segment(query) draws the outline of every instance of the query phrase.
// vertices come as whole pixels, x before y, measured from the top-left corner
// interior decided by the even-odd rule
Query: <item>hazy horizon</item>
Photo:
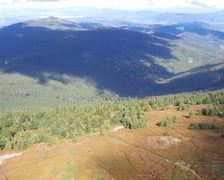
[[[51,16],[62,18],[79,18],[89,16],[99,16],[108,15],[111,11],[115,10],[124,11],[133,11],[135,12],[142,11],[167,13],[204,13],[224,10],[224,1],[216,0],[174,0],[170,1],[156,0],[131,0],[133,1],[119,0],[78,0],[74,1],[70,0],[0,0],[0,26],[4,26],[13,23],[21,21],[46,17]]]

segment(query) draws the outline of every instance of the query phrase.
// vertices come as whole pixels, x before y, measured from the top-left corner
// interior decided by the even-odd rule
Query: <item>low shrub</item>
[[[167,131],[163,133],[163,136],[169,136],[170,135]]]
[[[215,115],[220,116],[222,115],[220,108],[218,106],[210,105],[206,107],[202,109],[201,108],[200,114],[204,115],[205,116],[217,116]]]
[[[187,104],[180,104],[177,109],[178,111],[182,111],[189,110],[190,106]]]
[[[167,127],[169,127],[170,126],[176,122],[176,117],[174,116],[171,118],[167,117],[163,118],[160,122],[157,123],[158,126]]]
[[[198,122],[195,123],[190,125],[189,129],[198,130],[215,129],[217,127],[213,124]]]
[[[192,111],[190,111],[186,117],[188,118],[192,118],[193,116],[194,115]]]

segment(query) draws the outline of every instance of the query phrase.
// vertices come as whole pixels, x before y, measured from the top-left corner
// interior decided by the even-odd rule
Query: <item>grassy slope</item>
[[[50,80],[47,84],[42,84],[38,83],[38,79],[33,78],[19,74],[20,73],[8,74],[0,73],[0,112],[9,111],[18,111],[26,109],[34,109],[50,107],[63,106],[82,104],[93,103],[97,101],[103,101],[106,95],[108,99],[117,99],[117,96],[112,93],[108,90],[103,90],[99,91],[93,82],[91,82],[84,78],[76,78],[62,74],[61,78],[65,79],[68,83],[63,83],[59,81],[55,80]]]
[[[142,129],[132,130],[123,129],[116,132],[107,131],[105,136],[92,135],[80,137],[77,144],[75,144],[68,140],[58,140],[56,144],[50,147],[43,144],[34,145],[23,152],[23,155],[6,161],[1,168],[0,178],[17,179],[35,179],[39,178],[50,179],[70,179],[73,177],[77,179],[159,179],[222,179],[224,170],[224,153],[223,149],[224,139],[220,135],[224,133],[224,124],[223,119],[216,116],[208,117],[195,114],[205,105],[195,105],[190,107],[194,115],[191,119],[185,117],[189,111],[177,111],[175,107],[160,111],[149,111],[147,114],[149,122],[147,127]],[[219,128],[214,130],[188,130],[190,124],[198,121],[213,123]],[[168,128],[160,127],[156,125],[162,118],[167,116],[172,117],[174,114],[177,119],[177,123]],[[163,132],[168,132],[171,136],[163,136]]]

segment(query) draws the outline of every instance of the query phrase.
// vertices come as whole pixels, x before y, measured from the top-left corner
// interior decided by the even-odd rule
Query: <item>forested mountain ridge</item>
[[[38,89],[40,88],[47,94],[53,90],[55,94],[48,96],[49,100],[56,102],[64,96],[66,102],[69,98],[74,99],[83,94],[87,97],[88,101],[94,99],[94,97],[104,95],[124,97],[139,97],[208,89],[218,89],[224,87],[224,32],[216,30],[212,30],[208,24],[199,22],[195,23],[186,23],[167,25],[144,25],[140,24],[133,26],[110,27],[95,23],[76,23],[52,17],[34,21],[30,21],[19,23],[4,27],[0,31],[0,65],[1,77],[3,80],[7,76],[8,80],[3,83],[5,87],[1,86],[1,98],[4,102],[7,96],[16,98],[21,95],[32,99],[34,97],[38,98]],[[63,94],[63,90],[67,85],[71,91],[70,96]],[[20,85],[20,80],[27,84],[31,83],[32,87],[27,86],[25,90]],[[19,77],[16,84],[12,78],[15,73]],[[19,91],[18,89],[23,89],[21,93],[11,92],[13,87]],[[88,90],[88,95],[85,94]]]
[[[86,22],[79,23],[51,17],[34,21],[30,21],[14,24],[0,29],[0,171],[0,179],[137,179],[219,179],[223,177],[224,161],[224,123],[224,32],[215,25],[203,22],[167,24],[157,24],[127,23],[118,27]]]

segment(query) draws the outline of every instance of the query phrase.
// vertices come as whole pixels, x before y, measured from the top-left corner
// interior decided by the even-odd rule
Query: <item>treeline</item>
[[[76,142],[78,136],[94,132],[100,132],[101,135],[104,135],[105,131],[115,124],[121,124],[127,128],[131,129],[140,128],[147,126],[147,119],[145,112],[152,110],[161,110],[166,109],[172,106],[178,106],[181,110],[195,104],[224,104],[224,90],[221,90],[212,92],[189,94],[185,94],[162,96],[140,99],[119,100],[115,101],[97,103],[89,105],[83,105],[71,107],[61,107],[19,112],[4,113],[0,115],[0,149],[9,149],[14,148],[23,149],[28,147],[32,144],[43,142],[52,145],[55,138],[69,138]]]
[[[110,128],[112,125],[121,123],[127,128],[131,129],[143,127],[147,125],[147,120],[143,110],[140,107],[137,102],[133,101],[124,101],[112,102],[114,103],[96,104],[87,106],[64,107],[52,108],[41,110],[26,111],[22,112],[2,114],[0,118],[0,128],[1,132],[0,141],[0,148],[5,149],[16,148],[23,149],[27,147],[32,144],[43,142],[50,144],[54,144],[54,138],[70,138],[76,143],[76,137],[85,134],[93,132],[100,132],[101,135],[103,135],[105,130]]]

